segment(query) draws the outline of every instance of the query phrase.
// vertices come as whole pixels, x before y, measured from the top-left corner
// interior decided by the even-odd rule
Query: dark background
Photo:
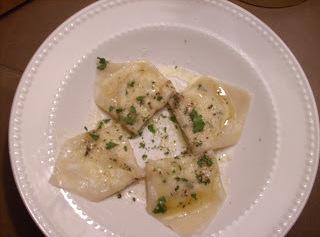
[[[10,237],[21,236],[30,236],[37,237],[43,235],[29,215],[20,197],[14,181],[10,165],[7,139],[9,115],[12,102],[16,87],[29,60],[39,46],[52,31],[66,19],[79,10],[95,1],[93,0],[31,0],[0,16],[0,142],[0,236]],[[309,0],[297,6],[276,9],[255,7],[235,0],[231,0],[251,12],[270,26],[285,42],[293,52],[302,66],[308,78],[314,93],[319,109],[320,97],[320,66],[319,62],[320,48],[320,0]],[[298,220],[287,236],[292,237],[320,237],[320,223],[319,219],[320,207],[320,179],[318,174],[312,193],[306,206]]]

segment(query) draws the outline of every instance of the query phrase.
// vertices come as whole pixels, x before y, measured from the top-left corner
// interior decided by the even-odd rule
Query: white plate
[[[133,187],[133,195],[138,196],[138,202],[133,203],[128,192],[123,200],[112,198],[100,203],[92,203],[76,196],[55,188],[48,184],[57,150],[64,138],[82,131],[83,125],[94,121],[96,108],[93,102],[93,92],[95,57],[100,54],[117,61],[145,58],[157,64],[179,65],[204,74],[208,74],[246,89],[254,96],[241,142],[227,152],[233,157],[228,163],[224,172],[224,179],[228,197],[217,217],[204,232],[202,236],[283,236],[294,223],[307,200],[317,171],[319,148],[319,126],[316,105],[305,74],[291,52],[275,33],[254,16],[237,6],[227,1],[209,0],[205,1],[199,0],[182,1],[176,0],[118,0],[114,1],[100,1],[80,11],[55,30],[36,52],[25,71],[19,85],[12,108],[9,137],[11,160],[16,181],[25,204],[36,222],[47,236],[175,236],[177,235],[146,214],[142,185]]]

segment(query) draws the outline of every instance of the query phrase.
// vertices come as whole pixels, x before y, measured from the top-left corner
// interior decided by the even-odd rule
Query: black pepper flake
[[[89,152],[90,154],[91,148],[89,146],[86,146],[85,156],[88,156]]]

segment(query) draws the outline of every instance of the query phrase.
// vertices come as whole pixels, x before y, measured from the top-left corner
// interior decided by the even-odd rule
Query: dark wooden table
[[[1,154],[0,163],[0,236],[10,237],[15,236],[44,236],[38,228],[29,215],[20,197],[13,178],[9,160],[7,136],[9,115],[12,102],[16,87],[29,60],[41,43],[57,26],[74,13],[93,2],[95,0],[35,0],[28,2],[0,17],[0,134],[0,150]],[[320,66],[319,62],[320,48],[320,0],[309,0],[297,6],[286,8],[276,9],[260,8],[245,4],[235,0],[231,1],[248,10],[268,24],[287,44],[291,49],[304,69],[311,85],[319,108],[320,102]],[[302,236],[315,237],[320,236],[320,223],[319,219],[320,207],[320,180],[318,171],[318,176],[308,202],[302,214],[287,236],[292,237],[298,237]]]

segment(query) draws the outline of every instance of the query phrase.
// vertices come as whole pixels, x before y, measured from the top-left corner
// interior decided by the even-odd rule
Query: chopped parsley
[[[88,130],[88,129],[85,125],[84,128],[87,132]]]
[[[104,121],[100,121],[98,124],[97,129],[101,129],[104,123],[102,122]]]
[[[145,154],[143,154],[142,157],[143,160],[146,160],[147,159],[147,155]]]
[[[194,200],[197,200],[197,194],[196,193],[192,193],[191,196]]]
[[[170,116],[170,120],[175,123],[177,123],[177,120],[175,115],[171,115],[173,116]]]
[[[106,146],[105,146],[107,150],[109,150],[117,146],[118,144],[115,143],[111,141],[110,140],[107,144],[106,142]]]
[[[144,100],[145,96],[139,96],[137,98],[136,96],[136,100],[140,103],[138,104],[143,105],[144,104]]]
[[[88,133],[92,139],[96,141],[97,140],[99,139],[99,135],[95,133],[95,131],[91,132]]]
[[[97,57],[98,60],[97,65],[97,69],[102,70],[104,70],[109,62],[109,60],[108,62],[105,58]]]
[[[202,132],[204,128],[205,124],[203,120],[201,114],[200,116],[194,108],[190,114],[190,117],[193,124],[193,133]]]
[[[139,148],[145,148],[145,143],[144,142],[140,142],[139,144]]]
[[[165,213],[167,210],[166,202],[166,198],[163,196],[162,196],[158,198],[156,206],[153,210],[153,213],[157,214],[161,213]]]
[[[212,166],[213,162],[205,153],[197,162],[198,166],[201,167],[207,166],[208,167]]]
[[[174,190],[177,191],[178,191],[180,187],[181,186],[177,185]]]
[[[122,117],[122,120],[127,124],[132,125],[136,122],[137,118],[137,114],[136,109],[134,106],[131,106],[129,110],[129,112],[126,117]]]
[[[157,101],[161,101],[163,98],[163,97],[159,95],[156,97]]]
[[[110,121],[112,120],[110,119],[105,119],[102,121],[106,124]]]
[[[153,124],[149,124],[148,126],[148,130],[152,133],[155,134],[156,132],[156,130]]]
[[[127,151],[128,150],[127,146],[125,146],[123,147],[124,151]]]
[[[108,108],[109,112],[111,112],[115,109],[114,108],[113,106],[109,106],[109,110]]]

